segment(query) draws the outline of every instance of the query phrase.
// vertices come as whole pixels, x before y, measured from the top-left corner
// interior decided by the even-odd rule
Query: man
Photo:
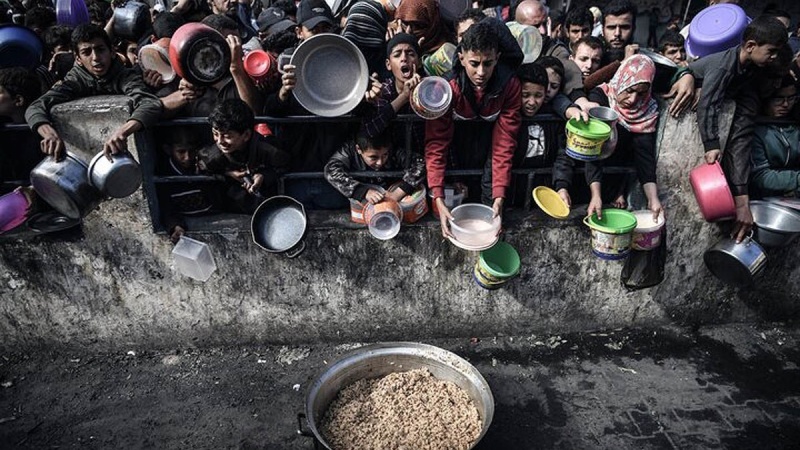
[[[588,8],[573,8],[567,15],[565,21],[565,29],[570,49],[573,51],[576,50],[574,46],[576,42],[585,37],[591,35],[593,20],[592,14]]]
[[[515,21],[521,24],[532,26],[537,29],[544,36],[548,36],[548,8],[538,0],[524,0],[516,7],[515,17]]]
[[[633,39],[635,31],[635,21],[637,14],[637,7],[629,0],[613,0],[606,8],[603,20],[603,36],[606,46],[606,50],[605,65],[614,61],[620,61],[633,54],[638,51],[638,45],[633,43]]]
[[[298,6],[297,21],[298,25],[297,30],[297,36],[300,41],[307,39],[314,35],[324,33],[331,32],[335,23],[331,9],[324,0],[302,0]]]
[[[573,55],[569,56],[570,60],[574,61],[580,70],[584,79],[598,70],[600,66],[603,56],[603,48],[602,43],[598,39],[591,36],[587,36],[576,42]]]
[[[257,36],[257,31],[253,28],[251,19],[252,13],[249,3],[241,3],[235,0],[208,0],[208,4],[213,14],[224,15],[236,21],[239,34],[241,39],[246,42]]]
[[[456,44],[460,44],[464,34],[468,28],[486,18],[486,16],[482,10],[478,9],[467,9],[454,20],[454,28],[456,32]]]
[[[290,29],[294,30],[297,25],[294,21],[287,17],[285,13],[281,8],[271,7],[262,11],[257,20],[259,39],[263,42],[267,40],[270,36],[284,31]]]

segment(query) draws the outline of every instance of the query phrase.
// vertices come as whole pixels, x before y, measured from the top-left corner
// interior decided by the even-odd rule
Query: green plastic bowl
[[[511,278],[519,272],[521,265],[520,257],[517,251],[510,244],[501,241],[489,249],[480,252],[479,261],[480,267],[484,269],[487,273],[499,279]]]
[[[591,139],[600,139],[604,140],[609,138],[611,133],[611,129],[609,125],[597,119],[592,118],[587,122],[580,121],[574,118],[568,121],[566,127],[567,131]]]
[[[596,213],[584,219],[584,223],[591,228],[604,233],[613,234],[625,234],[630,232],[635,229],[637,222],[635,215],[625,210],[619,209],[604,209],[602,212],[602,219],[598,219]]]

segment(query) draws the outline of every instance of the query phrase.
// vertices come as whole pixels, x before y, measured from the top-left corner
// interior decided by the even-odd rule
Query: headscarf
[[[610,82],[599,85],[608,98],[610,107],[619,114],[619,122],[628,130],[634,133],[648,133],[655,132],[659,113],[656,100],[652,98],[652,82],[655,75],[655,65],[651,59],[643,55],[638,54],[624,60]],[[642,83],[651,83],[651,88],[636,105],[626,108],[617,103],[617,95],[625,90]]]
[[[423,54],[429,54],[436,50],[447,41],[446,29],[440,17],[439,6],[436,0],[403,0],[398,7],[394,17],[405,23],[413,22],[421,28],[421,32],[415,30],[415,34],[419,33],[420,37],[424,37],[421,47]]]

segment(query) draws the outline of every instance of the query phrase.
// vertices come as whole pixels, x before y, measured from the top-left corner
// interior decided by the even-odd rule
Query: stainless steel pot
[[[88,172],[89,180],[91,184],[107,196],[114,198],[124,198],[134,193],[140,187],[142,180],[142,174],[141,169],[137,161],[128,152],[111,155],[111,161],[106,157],[104,152],[100,152],[90,161]]]
[[[260,248],[272,253],[283,253],[290,258],[298,256],[305,248],[304,236],[307,228],[307,219],[303,205],[293,198],[286,196],[274,196],[262,202],[253,214],[251,222],[251,231],[253,240]]]
[[[762,247],[750,237],[737,244],[735,240],[727,237],[722,239],[706,251],[704,255],[704,261],[709,270],[719,279],[727,284],[738,287],[748,286],[754,284],[754,279],[763,269],[766,264],[767,258],[766,254]]]
[[[610,157],[614,152],[616,148],[618,140],[617,124],[619,117],[616,111],[608,107],[599,106],[591,108],[588,113],[590,117],[600,120],[607,124],[611,129],[611,134],[608,140],[604,142],[598,159],[601,160]]]
[[[800,233],[800,213],[786,207],[781,206],[771,202],[763,201],[750,201],[750,208],[755,224],[755,234],[754,238],[761,244],[768,247],[780,247],[790,244]]]
[[[148,27],[151,23],[150,7],[144,3],[136,1],[128,1],[124,6],[116,7],[113,14],[114,21],[113,26],[113,31],[115,36],[126,39],[136,41],[142,38]]]
[[[482,424],[480,434],[470,448],[474,447],[483,438],[492,422],[494,410],[494,401],[489,385],[475,367],[462,358],[446,350],[431,345],[409,342],[391,342],[371,345],[359,348],[332,363],[328,367],[312,384],[306,400],[305,417],[310,433],[301,428],[298,433],[312,436],[327,449],[331,448],[322,435],[319,427],[327,409],[340,390],[361,379],[382,377],[391,373],[415,369],[428,369],[435,378],[453,382],[467,393],[477,408]]]
[[[655,63],[656,72],[652,84],[652,93],[665,93],[669,91],[671,87],[671,83],[672,78],[678,70],[678,66],[670,59],[660,54],[644,49],[640,49],[639,53],[651,59]]]
[[[84,217],[98,206],[103,198],[103,194],[88,182],[88,165],[71,152],[66,152],[64,159],[59,161],[52,157],[47,157],[38,164],[31,172],[31,184],[38,195],[60,213],[71,219],[78,219]]]

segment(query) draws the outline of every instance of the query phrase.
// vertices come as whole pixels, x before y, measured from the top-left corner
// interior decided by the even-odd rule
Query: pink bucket
[[[0,197],[0,233],[6,232],[22,224],[26,219],[30,204],[29,200],[20,189],[14,191]]]

